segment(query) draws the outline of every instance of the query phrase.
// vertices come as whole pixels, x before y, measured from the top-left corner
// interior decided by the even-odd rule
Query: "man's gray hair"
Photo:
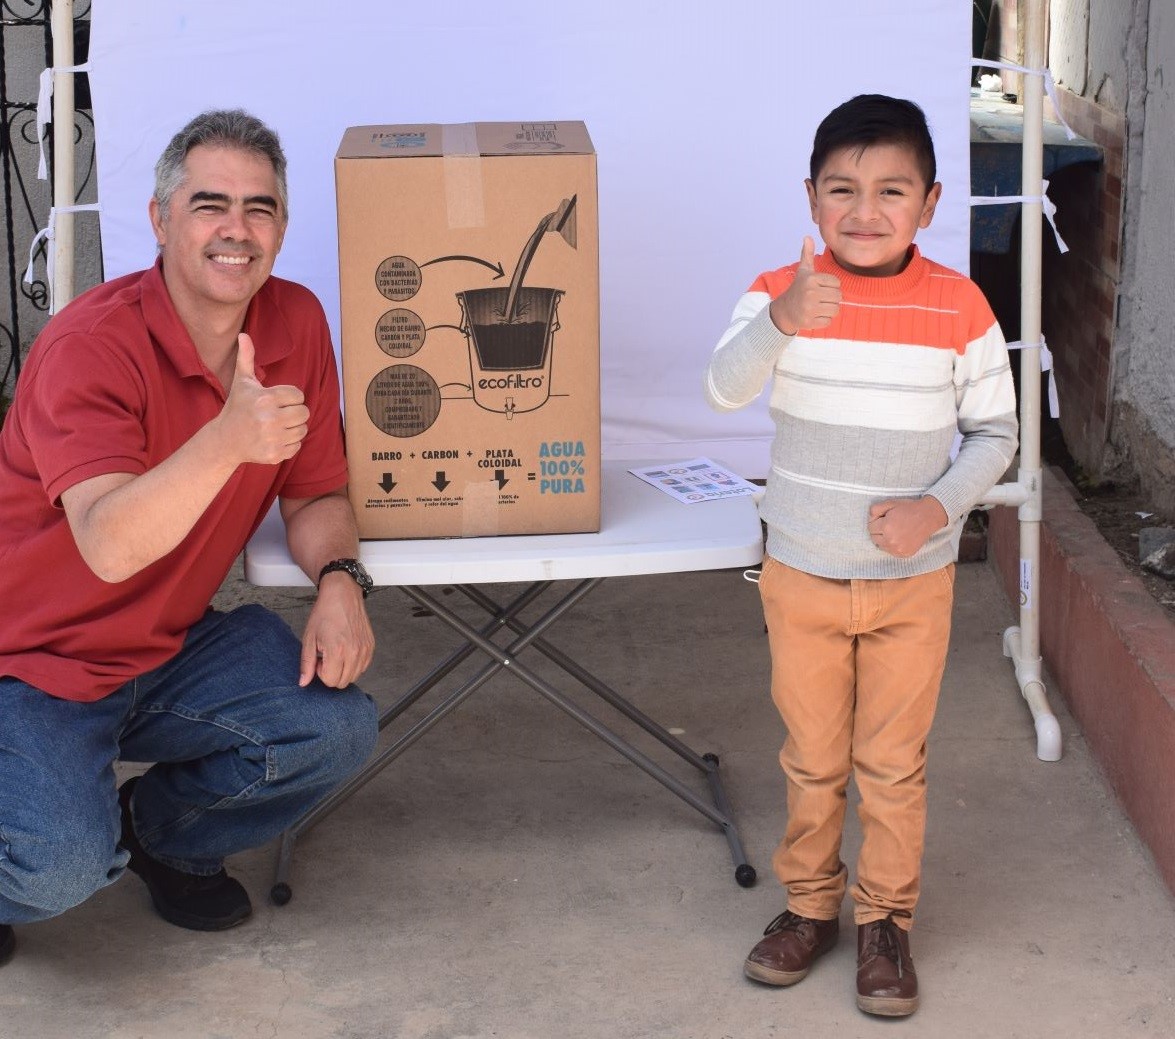
[[[271,164],[276,178],[283,218],[288,218],[288,193],[286,175],[286,160],[277,134],[255,117],[240,109],[207,111],[193,119],[171,139],[155,166],[155,184],[154,197],[163,216],[167,217],[172,197],[186,177],[185,161],[189,152],[198,145],[233,148],[253,153],[268,160]]]

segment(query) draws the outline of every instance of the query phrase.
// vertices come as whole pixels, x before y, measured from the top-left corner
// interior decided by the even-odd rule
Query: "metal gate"
[[[38,74],[52,63],[51,0],[0,0],[0,179],[2,183],[5,230],[5,297],[0,309],[0,399],[10,398],[20,370],[22,351],[46,323],[49,306],[48,286],[45,277],[45,243],[38,245],[37,279],[28,285],[22,280],[29,258],[28,249],[39,229],[45,226],[52,201],[52,183],[35,177],[39,158],[36,118]],[[80,73],[75,78],[75,141],[89,140],[90,146],[77,152],[79,198],[94,174],[93,125],[88,78]],[[75,61],[85,62],[88,52],[90,3],[78,4],[74,14]],[[52,133],[46,133],[45,147],[50,170],[53,166]]]

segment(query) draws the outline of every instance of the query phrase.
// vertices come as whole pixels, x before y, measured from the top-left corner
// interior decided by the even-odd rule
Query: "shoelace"
[[[886,958],[895,964],[899,980],[903,977],[904,961],[899,937],[896,933],[899,929],[890,917],[877,922],[877,927],[866,947],[865,953]]]
[[[807,919],[789,910],[785,910],[772,920],[767,926],[763,932],[765,936],[781,931],[799,931],[804,924],[811,923]]]

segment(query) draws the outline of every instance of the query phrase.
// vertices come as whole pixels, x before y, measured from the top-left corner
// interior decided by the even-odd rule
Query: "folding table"
[[[683,504],[626,471],[643,463],[605,461],[602,474],[602,522],[598,533],[361,542],[360,554],[376,585],[395,586],[462,636],[464,642],[381,713],[378,726],[383,729],[476,652],[490,660],[447,695],[431,711],[371,759],[361,772],[302,816],[281,837],[271,897],[278,906],[293,895],[288,880],[296,840],[372,778],[499,671],[509,671],[718,826],[725,834],[735,866],[735,880],[744,888],[755,884],[756,872],[746,859],[719,774],[718,756],[699,754],[543,637],[547,629],[607,577],[752,567],[761,562],[763,539],[755,502],[747,496]],[[705,776],[714,804],[702,799],[660,765],[612,731],[517,658],[527,648],[534,649]],[[259,586],[296,586],[312,584],[289,556],[282,524],[275,508],[251,540],[245,551],[245,577]],[[490,616],[479,629],[445,606],[429,587],[453,587]],[[577,582],[532,623],[520,617],[557,580]],[[525,583],[525,589],[503,606],[481,586]],[[501,632],[514,637],[504,645],[492,639]]]

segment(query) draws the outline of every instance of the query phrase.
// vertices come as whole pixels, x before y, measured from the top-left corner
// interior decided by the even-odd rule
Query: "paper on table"
[[[688,504],[730,497],[761,494],[763,488],[745,480],[724,467],[703,456],[683,461],[629,469],[632,474],[681,502]]]

